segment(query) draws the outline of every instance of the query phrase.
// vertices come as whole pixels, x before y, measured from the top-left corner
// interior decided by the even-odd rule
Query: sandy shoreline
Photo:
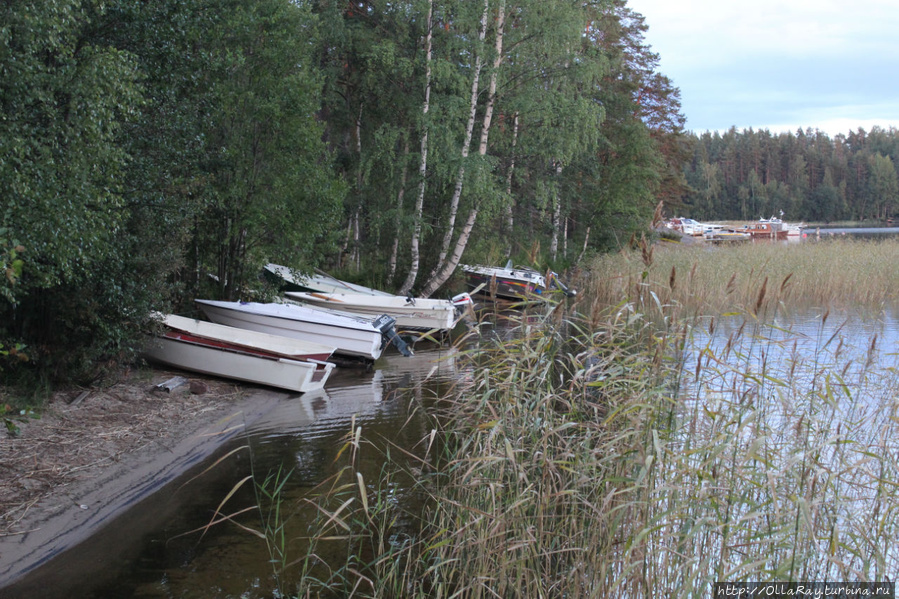
[[[189,380],[201,382],[199,394],[190,393],[186,387],[171,393],[157,391],[154,386],[181,373],[163,370],[143,370],[106,389],[92,391],[75,401],[83,392],[57,393],[41,418],[19,423],[20,435],[0,438],[0,596],[28,596],[49,581],[35,580],[35,573],[53,558],[103,530],[110,522],[178,477],[194,468],[282,401],[287,395],[273,390],[240,386],[224,381],[191,376]]]

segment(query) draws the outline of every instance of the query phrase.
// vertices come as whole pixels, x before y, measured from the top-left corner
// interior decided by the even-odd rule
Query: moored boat
[[[319,307],[332,308],[347,312],[369,315],[388,314],[396,319],[396,328],[401,331],[434,331],[443,332],[448,331],[454,327],[460,316],[457,304],[450,300],[418,298],[389,295],[368,295],[349,293],[292,292],[285,292],[288,298]],[[458,299],[460,304],[471,303],[468,293]]]
[[[350,293],[375,296],[395,297],[393,294],[353,283],[346,282],[324,273],[318,272],[308,275],[300,275],[286,266],[270,263],[264,267],[264,274],[271,280],[275,282],[285,291],[327,293]]]
[[[329,356],[333,348],[259,333],[247,335],[248,331],[232,331],[230,327],[209,323],[195,324],[202,322],[167,314],[163,319],[166,329],[162,334],[151,339],[142,352],[148,360],[185,370],[304,393],[322,389],[335,365],[315,358],[310,356]]]
[[[407,349],[394,330],[395,319],[387,315],[371,317],[289,303],[233,302],[209,300],[194,300],[209,320],[221,324],[335,346],[337,354],[368,360],[376,360],[381,354],[388,341],[394,342],[400,351],[406,353]]]
[[[319,343],[281,336],[194,319],[176,315],[161,315],[163,323],[167,328],[166,336],[190,340],[198,337],[211,345],[219,344],[225,347],[239,348],[244,351],[275,355],[296,360],[310,360],[327,361],[335,351],[335,347]]]
[[[769,223],[776,231],[785,231],[787,237],[796,237],[801,236],[802,229],[806,227],[804,223],[786,223],[781,219],[773,216],[768,219],[760,218],[759,223]]]
[[[477,292],[497,299],[518,300],[543,297],[554,291],[559,291],[568,296],[575,296],[577,291],[571,290],[560,281],[556,273],[552,272],[546,277],[535,270],[527,267],[513,267],[510,260],[505,267],[494,267],[478,265],[462,265],[461,269],[466,273],[466,283],[470,292]]]
[[[736,230],[732,228],[721,228],[721,229],[711,232],[705,234],[705,239],[709,241],[716,242],[745,241],[751,239],[751,234],[740,230]]]
[[[744,226],[740,231],[748,233],[753,239],[786,239],[788,235],[786,230],[777,225],[770,222],[762,221]]]

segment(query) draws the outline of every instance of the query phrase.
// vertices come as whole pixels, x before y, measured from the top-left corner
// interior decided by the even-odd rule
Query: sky
[[[895,0],[758,0],[749,3],[730,0],[628,0],[628,7],[645,17],[648,28],[644,41],[660,58],[659,70],[681,90],[682,111],[687,120],[685,129],[697,132],[753,129],[767,129],[773,132],[819,129],[831,136],[874,127],[899,127],[899,2]]]

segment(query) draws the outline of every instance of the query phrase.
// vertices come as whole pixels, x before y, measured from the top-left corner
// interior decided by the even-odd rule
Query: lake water
[[[263,540],[231,523],[215,525],[204,534],[188,532],[207,525],[217,507],[239,481],[252,474],[259,480],[279,472],[291,472],[283,489],[288,560],[300,559],[308,552],[307,525],[317,514],[309,498],[315,496],[315,486],[333,476],[347,460],[347,444],[355,428],[361,428],[362,441],[354,467],[369,484],[379,479],[388,452],[406,466],[391,476],[388,499],[412,514],[422,505],[411,477],[418,463],[403,454],[421,455],[431,432],[426,412],[457,375],[459,361],[453,349],[427,348],[409,359],[393,354],[379,361],[372,371],[339,370],[323,392],[285,399],[274,411],[247,431],[246,435],[209,460],[210,465],[231,451],[236,451],[201,477],[180,481],[140,505],[91,540],[46,565],[42,597],[236,598],[247,599],[277,596],[269,553]],[[691,400],[708,407],[718,396],[743,397],[758,402],[782,403],[803,389],[838,378],[857,395],[897,387],[898,382],[875,377],[896,377],[899,318],[891,312],[866,320],[850,314],[825,314],[813,312],[764,324],[740,317],[701,321],[695,326],[686,350],[680,393],[689,410]],[[222,513],[232,513],[257,503],[252,485],[246,484],[221,508]],[[331,551],[339,564],[343,550],[338,543],[316,549],[325,561]],[[260,529],[259,512],[248,512],[239,519],[243,525]],[[295,582],[288,577],[280,581],[291,591]]]
[[[843,237],[850,236],[855,237],[876,239],[891,236],[899,235],[899,227],[865,227],[857,228],[823,227],[819,228],[813,227],[803,229],[803,237],[810,240],[815,238],[826,239],[832,237]]]
[[[448,348],[425,347],[409,359],[393,353],[379,360],[371,371],[339,369],[321,392],[284,398],[277,408],[247,430],[247,434],[211,457],[201,471],[230,452],[237,451],[204,474],[190,481],[179,480],[145,501],[86,542],[48,563],[38,574],[42,598],[123,598],[127,597],[238,598],[272,597],[274,586],[270,558],[263,540],[229,523],[212,526],[205,535],[183,533],[207,525],[215,509],[240,480],[252,474],[260,481],[279,471],[290,472],[282,496],[290,511],[287,518],[287,548],[293,559],[305,552],[306,527],[316,509],[303,499],[338,468],[338,454],[354,427],[362,429],[362,448],[355,467],[369,481],[378,481],[385,453],[392,444],[415,452],[430,432],[422,411],[456,372],[456,351]],[[256,503],[253,485],[245,484],[221,509],[228,515]],[[396,502],[416,502],[414,497],[404,495],[412,482],[396,476]],[[245,526],[261,529],[258,511],[237,519]],[[281,581],[291,588],[291,579]]]

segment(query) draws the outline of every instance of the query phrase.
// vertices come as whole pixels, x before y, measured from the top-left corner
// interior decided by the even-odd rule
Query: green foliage
[[[311,65],[310,45],[303,40],[315,33],[314,20],[304,7],[278,0],[259,1],[250,6],[231,0],[223,2],[223,17],[212,30],[209,45],[211,60],[210,84],[218,110],[209,132],[209,156],[214,159],[207,167],[212,180],[209,199],[198,219],[197,230],[200,263],[217,276],[221,295],[236,298],[266,262],[314,265],[333,241],[332,226],[343,192],[342,185],[331,177],[321,127],[314,116],[319,104],[319,80]]]
[[[333,260],[340,245],[374,276],[383,276],[387,254],[409,236],[423,130],[429,130],[422,254],[430,261],[447,225],[447,205],[461,167],[466,167],[459,215],[482,209],[475,253],[526,239],[515,251],[529,251],[565,232],[560,262],[572,261],[573,247],[607,244],[597,231],[634,231],[651,211],[676,137],[677,92],[655,70],[657,60],[640,41],[642,22],[619,1],[582,4],[543,0],[489,1],[486,38],[478,40],[483,3],[448,1],[433,2],[433,56],[427,65],[423,54],[428,3],[261,0],[250,4],[236,0],[25,0],[0,4],[0,145],[0,267],[0,337],[8,347],[26,345],[31,360],[14,368],[36,369],[41,380],[90,379],[140,350],[141,330],[151,310],[184,310],[196,296],[243,297],[257,290],[259,268],[269,260],[305,269]],[[486,153],[478,152],[482,124],[476,127],[464,166],[461,150],[470,116],[472,72],[478,59],[482,69],[474,122],[482,123],[493,75],[498,85]],[[503,56],[494,57],[499,8],[506,10]],[[426,65],[432,70],[428,123],[423,112]],[[497,234],[496,220],[513,216],[517,229]],[[408,252],[399,252],[399,271],[409,261]]]
[[[11,303],[14,299],[13,289],[23,274],[24,260],[19,256],[25,252],[25,248],[16,241],[7,238],[8,232],[6,228],[0,226],[0,270],[4,276],[0,280],[0,294],[5,299]]]
[[[899,137],[896,130],[875,127],[868,133],[862,129],[832,138],[822,132],[810,130],[776,134],[766,130],[731,130],[723,134],[709,132],[692,137],[693,157],[684,168],[684,173],[692,188],[683,198],[683,205],[673,204],[669,210],[682,211],[699,219],[751,219],[778,214],[782,210],[786,219],[828,221],[885,219],[895,215],[899,204],[899,189],[895,164],[899,154]]]

